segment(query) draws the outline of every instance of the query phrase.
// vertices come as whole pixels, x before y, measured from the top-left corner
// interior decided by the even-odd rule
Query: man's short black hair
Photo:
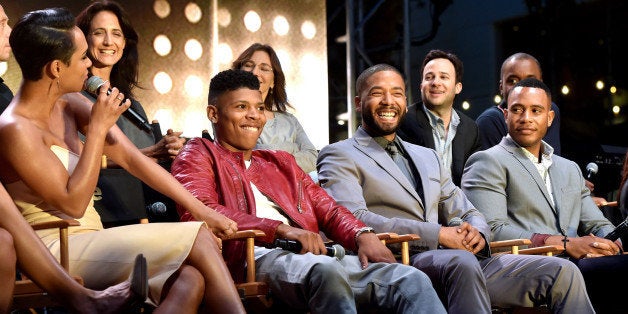
[[[551,92],[548,86],[542,81],[538,79],[530,77],[531,78],[526,78],[516,83],[514,87],[510,90],[509,95],[515,88],[520,87],[538,88],[544,90],[551,102]]]
[[[217,98],[225,92],[232,91],[242,88],[248,88],[252,90],[259,90],[260,86],[258,78],[250,72],[237,69],[230,69],[218,73],[210,80],[208,99],[208,104],[216,104]]]

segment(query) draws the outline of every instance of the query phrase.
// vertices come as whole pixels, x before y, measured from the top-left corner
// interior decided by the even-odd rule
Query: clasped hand
[[[461,225],[449,227],[441,227],[439,234],[439,244],[447,248],[465,250],[476,254],[482,250],[486,245],[486,241],[478,230],[467,222],[463,222]]]
[[[591,258],[595,257],[615,255],[620,252],[620,248],[617,243],[603,238],[598,237],[592,234],[586,236],[575,238],[570,238],[567,244],[567,253],[571,256],[577,258]]]

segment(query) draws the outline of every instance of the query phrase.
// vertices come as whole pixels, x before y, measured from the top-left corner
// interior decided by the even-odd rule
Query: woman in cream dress
[[[0,151],[0,179],[28,222],[32,223],[65,218],[78,219],[82,225],[70,229],[70,273],[84,278],[86,287],[99,288],[123,281],[129,276],[136,254],[143,253],[148,262],[149,286],[149,300],[158,306],[155,312],[197,313],[202,302],[205,306],[199,310],[223,313],[245,312],[220,252],[220,241],[209,229],[219,236],[228,236],[238,229],[233,221],[206,207],[189,193],[168,173],[141,153],[114,125],[120,114],[131,104],[115,87],[108,94],[109,84],[105,83],[95,105],[86,104],[77,92],[82,89],[91,62],[86,55],[87,45],[84,35],[74,24],[74,18],[67,10],[58,8],[30,12],[17,22],[10,38],[10,43],[23,74],[23,81],[13,101],[0,117],[0,144],[5,148]],[[193,213],[200,222],[138,225],[104,229],[92,205],[92,194],[95,187],[103,153],[151,186],[170,197]],[[58,250],[58,238],[49,231],[42,231],[38,235],[55,255]],[[78,138],[78,130],[87,136],[84,143]]]

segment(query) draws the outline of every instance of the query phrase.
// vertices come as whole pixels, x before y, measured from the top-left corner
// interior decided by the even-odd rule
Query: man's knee
[[[309,274],[310,282],[320,285],[334,285],[343,284],[347,283],[347,275],[343,268],[341,264],[334,259],[322,259],[313,265],[310,270]]]

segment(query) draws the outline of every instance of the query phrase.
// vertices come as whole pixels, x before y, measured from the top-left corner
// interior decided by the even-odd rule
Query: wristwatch
[[[357,240],[360,235],[364,233],[375,233],[374,229],[371,227],[363,227],[359,229],[355,235],[355,241],[357,244]]]

